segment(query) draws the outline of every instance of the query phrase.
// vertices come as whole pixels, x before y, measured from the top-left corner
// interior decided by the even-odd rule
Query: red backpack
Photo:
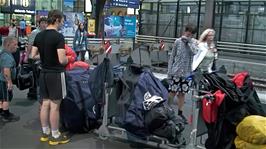
[[[202,116],[204,121],[208,123],[212,123],[216,122],[217,119],[218,109],[224,99],[225,95],[221,90],[217,90],[214,94],[215,99],[211,101],[205,98],[203,98],[202,103]],[[235,74],[233,78],[232,77],[232,82],[239,88],[243,87],[243,86],[245,82],[246,77],[249,75],[248,72],[242,72]],[[252,84],[252,82],[248,82],[250,83],[251,86]]]
[[[208,123],[212,123],[216,122],[217,118],[218,108],[221,104],[224,99],[225,95],[226,94],[221,91],[222,90],[217,90],[214,94],[215,100],[212,100],[212,101],[206,98],[203,98],[202,103],[202,116],[204,121]]]

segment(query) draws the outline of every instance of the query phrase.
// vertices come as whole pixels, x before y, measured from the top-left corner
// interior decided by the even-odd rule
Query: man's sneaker
[[[188,120],[186,118],[183,114],[179,115],[177,115],[181,117],[184,123],[184,124],[188,124]]]
[[[14,122],[19,120],[20,118],[20,117],[13,114],[14,113],[9,113],[8,116],[2,115],[2,118],[3,122]]]
[[[61,135],[57,138],[51,137],[51,139],[49,141],[49,145],[55,145],[68,143],[70,140],[68,137],[62,134],[59,134]]]
[[[45,142],[49,140],[49,136],[51,135],[43,133],[42,134],[42,135],[40,139],[41,142]]]

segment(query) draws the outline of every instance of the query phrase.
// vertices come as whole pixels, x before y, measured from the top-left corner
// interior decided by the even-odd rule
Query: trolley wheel
[[[108,138],[109,137],[105,136],[99,134],[99,138],[103,140],[107,140]]]

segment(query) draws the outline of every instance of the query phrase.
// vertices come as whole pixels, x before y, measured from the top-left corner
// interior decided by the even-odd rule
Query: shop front
[[[4,3],[4,0],[2,0],[1,7],[1,12],[3,15],[4,16],[3,19],[1,26],[3,25],[7,25],[6,26],[10,24],[11,20],[18,25],[20,20],[24,19],[25,20],[27,24],[31,25],[32,23],[30,22],[34,22],[35,8],[35,0],[11,0],[13,1],[6,0]]]
[[[62,10],[62,3],[65,1],[61,0],[0,0],[0,8],[1,12],[0,19],[0,26],[4,26],[4,25],[8,26],[10,24],[10,20],[15,18],[17,25],[20,19],[21,20],[23,18],[26,20],[27,24],[36,24],[36,17],[35,13],[37,10],[42,11],[48,11],[53,9],[57,9]]]

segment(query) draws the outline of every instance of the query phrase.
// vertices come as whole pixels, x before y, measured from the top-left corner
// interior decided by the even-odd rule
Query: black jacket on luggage
[[[252,82],[249,75],[246,75],[242,87],[238,88],[234,82],[224,74],[217,73],[208,74],[204,75],[204,78],[208,80],[213,91],[219,90],[223,91],[226,95],[223,101],[218,110],[217,121],[214,123],[207,123],[208,131],[208,138],[205,145],[207,149],[235,149],[234,141],[236,134],[236,127],[239,122],[244,118],[249,115],[264,115],[265,117],[265,113],[263,110],[262,105],[254,88],[253,87]]]

